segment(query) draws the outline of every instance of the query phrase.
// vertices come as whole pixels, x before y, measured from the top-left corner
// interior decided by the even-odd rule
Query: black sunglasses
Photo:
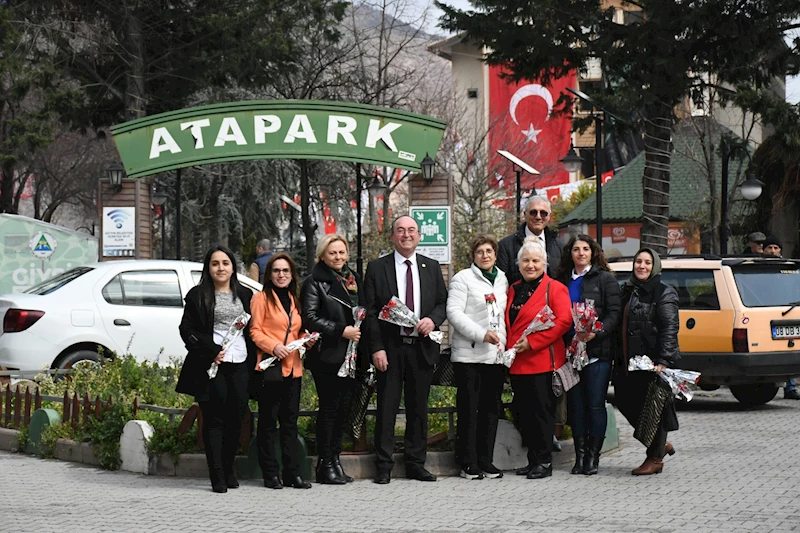
[[[538,214],[540,218],[546,218],[548,217],[550,213],[548,211],[544,210],[534,210],[529,210],[528,214],[533,217],[537,216],[537,214]]]

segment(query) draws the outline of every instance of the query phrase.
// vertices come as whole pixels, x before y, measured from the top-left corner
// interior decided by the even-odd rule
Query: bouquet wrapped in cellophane
[[[523,333],[521,337],[526,337],[532,333],[546,330],[555,326],[555,314],[549,306],[545,305],[537,314]],[[513,347],[499,354],[495,363],[501,363],[510,368],[515,360],[516,351]]]
[[[318,339],[320,335],[318,332],[314,332],[305,337],[293,341],[286,345],[286,348],[289,353],[299,349],[300,358],[303,359],[307,350],[305,346],[308,342]],[[272,356],[262,360],[258,366],[262,371],[268,368],[277,361],[278,357]]]
[[[577,333],[596,333],[602,330],[602,323],[599,321],[593,300],[587,300],[584,302],[575,302],[572,307],[572,313],[576,335],[572,339],[571,343],[567,349],[567,358],[572,361],[572,365],[576,370],[581,371],[589,362],[589,358],[586,349],[586,343],[578,339]]]
[[[358,341],[350,340],[346,352],[345,359],[337,374],[340,377],[345,377],[356,378],[356,369]],[[358,306],[353,309],[354,327],[359,328],[366,316],[366,308]]]
[[[485,300],[489,317],[490,330],[498,334],[500,333],[500,324],[503,319],[495,294],[491,293],[485,295]],[[502,345],[498,343],[496,346],[497,350],[497,357],[500,357],[503,351]]]
[[[670,387],[675,397],[679,399],[685,399],[687,402],[692,400],[693,393],[689,386],[696,385],[702,375],[698,372],[686,370],[669,368],[665,367],[658,376],[666,382]],[[647,356],[645,355],[633,356],[629,361],[628,371],[636,371],[640,370],[656,372],[658,366]]]
[[[223,351],[227,350],[242,333],[252,316],[244,311],[236,317],[224,336],[221,344]],[[217,375],[218,369],[218,365],[212,364],[207,373],[210,379],[212,379]]]
[[[382,308],[378,315],[379,319],[396,325],[408,328],[415,328],[419,320],[414,313],[401,301],[394,295],[391,300]],[[440,331],[432,331],[426,336],[439,345],[443,341],[444,333]]]

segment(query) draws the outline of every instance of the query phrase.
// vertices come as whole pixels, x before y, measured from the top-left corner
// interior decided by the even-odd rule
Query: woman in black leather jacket
[[[572,429],[576,458],[571,474],[595,475],[598,471],[600,453],[604,440],[607,423],[606,398],[615,350],[614,343],[621,316],[620,290],[616,279],[610,271],[603,251],[594,239],[583,233],[571,238],[564,249],[556,278],[568,287],[572,303],[592,301],[602,327],[602,331],[577,334],[580,341],[586,342],[586,350],[590,363],[580,371],[580,382],[567,393],[569,419]],[[576,333],[573,327],[564,340],[568,343]]]
[[[650,248],[643,248],[635,255],[632,276],[626,283],[622,290],[623,312],[621,338],[622,358],[614,373],[615,394],[618,408],[630,423],[636,428],[648,397],[648,388],[658,378],[655,373],[647,371],[628,371],[628,360],[635,355],[647,355],[657,365],[659,374],[664,367],[673,367],[679,359],[678,333],[679,329],[678,294],[674,288],[661,282],[661,261],[657,253]],[[678,430],[678,423],[672,394],[663,408],[655,436],[647,449],[647,457],[643,464],[632,471],[632,475],[647,475],[660,473],[663,468],[663,458],[667,453],[674,454],[674,450],[667,440],[667,432]]]
[[[316,470],[316,481],[320,483],[340,485],[354,480],[345,474],[340,463],[341,443],[346,410],[355,381],[349,377],[339,377],[338,372],[344,360],[349,341],[360,341],[362,337],[360,327],[355,327],[354,309],[365,306],[365,298],[361,281],[356,272],[350,270],[347,264],[348,256],[348,246],[344,236],[330,233],[320,240],[317,247],[317,262],[302,285],[301,298],[305,325],[309,330],[321,332],[321,342],[307,354],[306,365],[311,371],[315,382],[319,399],[319,409],[316,422],[316,431],[319,459]],[[360,346],[366,346],[366,342],[360,342]]]

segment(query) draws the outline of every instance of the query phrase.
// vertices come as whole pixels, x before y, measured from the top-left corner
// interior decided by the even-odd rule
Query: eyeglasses
[[[548,217],[550,213],[548,211],[544,210],[537,210],[533,209],[535,210],[531,210],[527,213],[532,217],[536,217],[538,213],[540,218],[544,218],[543,219]]]
[[[496,252],[492,249],[487,249],[489,250],[478,250],[474,253],[477,255],[481,255],[481,256],[485,255],[487,256],[496,254],[494,253]]]
[[[272,271],[273,274],[280,274],[289,275],[291,272],[291,270],[287,268],[285,269],[283,269],[273,268]]]
[[[395,228],[395,233],[402,235],[414,235],[418,232],[416,228]]]

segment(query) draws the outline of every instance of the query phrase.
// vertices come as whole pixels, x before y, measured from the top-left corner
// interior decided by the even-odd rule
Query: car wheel
[[[731,385],[730,389],[735,398],[743,405],[749,407],[753,407],[766,404],[774,398],[778,391],[778,387],[771,383],[767,384]]]
[[[71,369],[77,365],[82,364],[100,363],[102,356],[98,353],[91,350],[79,350],[66,355],[60,360],[56,366],[57,369]]]

